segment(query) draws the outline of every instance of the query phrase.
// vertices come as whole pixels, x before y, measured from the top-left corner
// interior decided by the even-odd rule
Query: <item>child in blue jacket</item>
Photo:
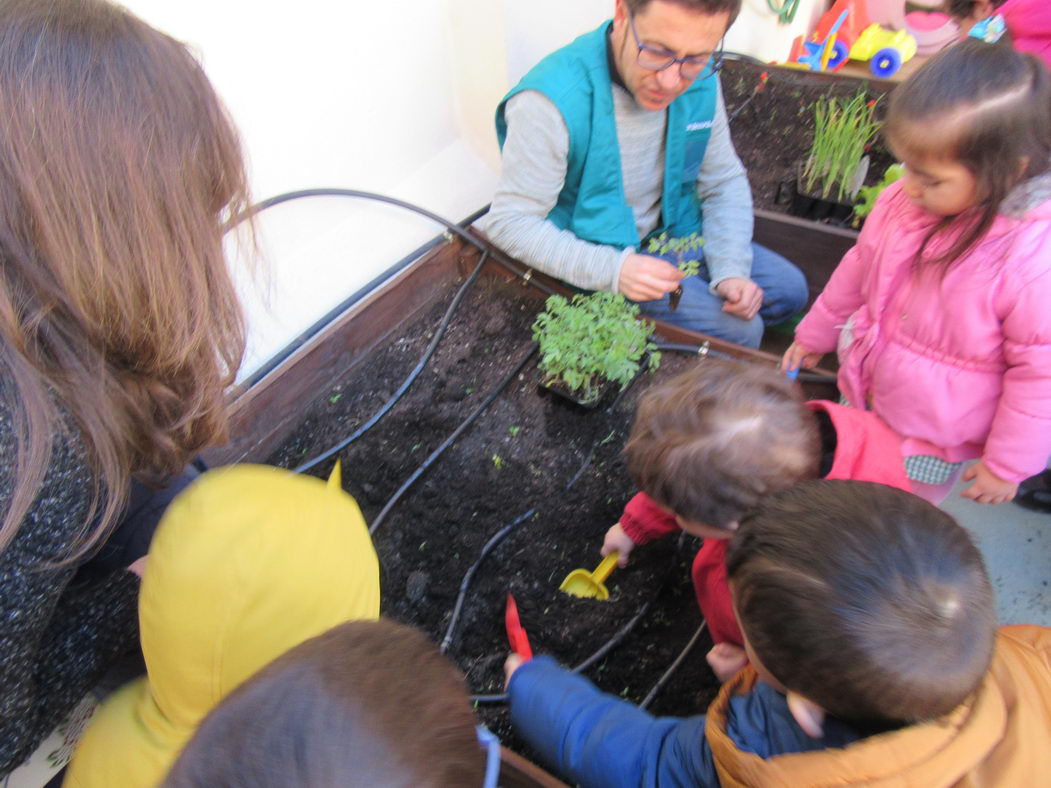
[[[542,656],[525,663],[512,654],[506,665],[512,724],[551,767],[581,786],[836,785],[854,784],[949,785],[970,779],[981,785],[1051,784],[1051,764],[1046,756],[1046,740],[1051,731],[1051,629],[1008,626],[996,634],[992,592],[983,562],[968,535],[950,516],[916,496],[878,483],[812,480],[774,494],[740,524],[727,555],[728,576],[750,664],[726,683],[706,714],[684,719],[656,718]]]

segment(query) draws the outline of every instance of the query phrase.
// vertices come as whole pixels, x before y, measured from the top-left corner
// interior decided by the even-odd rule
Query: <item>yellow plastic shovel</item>
[[[574,570],[568,574],[560,586],[560,590],[577,597],[586,598],[596,598],[603,601],[609,599],[609,592],[604,583],[617,564],[619,553],[613,552],[604,558],[593,572],[580,568]]]

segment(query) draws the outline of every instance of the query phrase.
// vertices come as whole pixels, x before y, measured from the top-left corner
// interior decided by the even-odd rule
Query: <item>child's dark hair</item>
[[[975,0],[945,0],[943,7],[945,13],[956,20],[969,19],[975,15],[977,4]],[[992,0],[991,4],[993,8],[997,8],[1007,0]]]
[[[683,518],[721,529],[740,520],[762,497],[797,481],[817,476],[820,448],[817,421],[805,405],[798,388],[772,367],[708,358],[686,372],[650,389],[641,398],[633,428],[625,449],[627,467],[639,488],[661,505]]]
[[[946,513],[913,494],[883,485],[865,482],[821,480],[802,483],[769,497],[743,522],[730,543],[726,562],[738,619],[757,659],[776,680],[841,719],[911,722],[937,718],[951,711],[978,687],[990,663],[996,630],[993,595],[982,558],[967,533]]]
[[[1016,52],[1007,43],[990,44],[971,37],[940,52],[892,93],[883,133],[896,148],[918,155],[959,162],[970,171],[977,181],[979,204],[955,217],[946,217],[930,231],[916,257],[917,264],[938,266],[945,270],[983,239],[1012,188],[1025,179],[1047,172],[1051,163],[1051,79],[1044,64],[1034,56]],[[923,257],[930,240],[951,226],[962,228],[958,238],[947,250],[929,259]]]
[[[345,623],[288,651],[243,684],[207,716],[162,784],[168,788],[211,788],[215,786],[265,788],[308,786],[323,788],[353,785],[400,786],[481,786],[485,776],[484,756],[475,731],[476,721],[458,671],[421,632],[383,619]]]

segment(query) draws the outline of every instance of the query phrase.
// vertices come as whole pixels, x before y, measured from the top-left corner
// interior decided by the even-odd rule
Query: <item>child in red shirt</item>
[[[765,496],[805,479],[820,478],[878,482],[909,491],[898,437],[872,413],[821,401],[804,402],[798,388],[773,368],[708,358],[691,370],[647,391],[642,398],[625,452],[628,468],[641,491],[628,503],[621,518],[606,534],[601,554],[617,551],[623,567],[635,546],[681,530],[704,539],[691,570],[698,602],[715,645],[707,659],[722,681],[744,666],[743,638],[731,604],[724,560],[727,542],[741,520]]]

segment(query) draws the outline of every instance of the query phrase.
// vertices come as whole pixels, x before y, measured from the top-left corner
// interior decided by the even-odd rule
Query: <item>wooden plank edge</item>
[[[340,315],[248,390],[234,390],[231,396],[231,442],[201,453],[208,466],[263,461],[294,429],[303,417],[302,404],[309,402],[328,386],[351,370],[404,324],[429,307],[456,270],[463,242],[457,239],[433,249],[392,277]]]

